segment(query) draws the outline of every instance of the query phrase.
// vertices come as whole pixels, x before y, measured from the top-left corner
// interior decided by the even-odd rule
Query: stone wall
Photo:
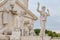
[[[19,39],[24,40],[40,40],[40,37],[38,36],[23,36]]]
[[[40,36],[23,36],[19,39],[24,40],[42,40]],[[53,38],[47,37],[43,40],[60,40],[60,36],[59,38]]]
[[[42,40],[41,37],[42,36],[22,36],[21,35],[20,40]],[[9,40],[10,39],[9,36],[5,35],[0,35],[0,40]],[[51,38],[47,36],[48,37],[44,37],[45,39],[44,40],[60,40],[60,36],[59,38],[53,38],[51,39]]]
[[[10,39],[9,35],[0,35],[0,40],[9,40]]]
[[[54,37],[56,38],[52,38],[51,40],[60,40],[60,37]]]
[[[24,40],[42,40],[42,38],[41,36],[23,36],[19,39]],[[51,40],[51,38],[49,37],[44,37],[44,39],[43,40]]]

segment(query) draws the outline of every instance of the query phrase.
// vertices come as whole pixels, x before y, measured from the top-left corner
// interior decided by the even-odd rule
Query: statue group
[[[40,27],[41,27],[41,32],[40,32],[40,35],[42,37],[42,40],[44,40],[44,38],[46,35],[45,35],[45,28],[47,27],[45,25],[46,25],[47,17],[51,15],[49,14],[49,10],[47,9],[47,12],[45,12],[46,8],[44,5],[41,10],[39,10],[39,6],[41,5],[38,3],[37,11],[40,13],[40,24],[41,26]],[[34,34],[34,31],[32,30],[32,28],[30,28],[31,27],[30,23],[27,21],[24,22],[24,27],[22,26],[20,29],[18,27],[17,30],[15,29],[15,31],[17,31],[16,33],[17,33],[17,34],[15,34],[16,35],[16,38],[14,39],[19,40],[20,36],[29,36],[29,35],[33,35],[34,36],[35,34]],[[19,36],[19,34],[22,34]],[[17,31],[19,29],[19,31]],[[13,38],[12,36],[11,38]],[[19,34],[18,34],[19,33]],[[18,34],[18,35],[17,34]],[[17,38],[17,39],[16,38]]]
[[[8,10],[4,8],[3,9],[2,11],[0,11],[2,13],[2,24],[4,25],[0,28],[0,33],[1,35],[10,35],[10,40],[20,40],[20,38],[21,36],[34,36],[35,34],[31,24],[29,21],[26,20],[25,22],[23,18],[24,15],[24,11],[21,12],[22,14],[18,15],[17,11],[16,10],[14,10],[14,4],[10,4],[10,9]],[[11,25],[11,24],[8,23],[11,23],[11,21],[12,21],[12,25],[14,26],[11,28],[10,24]],[[11,17],[11,20],[8,20],[9,19],[9,16]],[[10,25],[8,26],[8,24]],[[9,36],[6,36],[9,37]],[[10,15],[8,16],[8,15]],[[13,20],[13,21],[12,21]],[[9,26],[10,26],[10,27]]]
[[[29,10],[27,10],[27,8],[24,8],[24,9],[26,9],[26,10],[23,10],[21,11],[21,14],[18,13],[18,11],[20,12],[19,10],[14,10],[14,9],[17,9],[15,8],[16,5],[12,3],[10,3],[10,5],[9,5],[9,9],[5,7],[3,7],[3,9],[0,11],[0,17],[1,19],[0,20],[1,23],[0,24],[2,24],[0,25],[1,27],[0,27],[0,35],[9,35],[7,36],[8,37],[8,40],[10,39],[10,40],[20,40],[20,38],[21,36],[36,36],[35,32],[34,32],[33,25],[34,25],[33,20],[30,23],[30,20],[24,20],[24,18],[26,14],[24,14],[28,12],[29,13]],[[49,16],[49,10],[47,9],[47,12],[45,12],[46,7],[44,6],[42,7],[42,10],[39,10],[39,6],[41,5],[38,3],[37,11],[40,13],[40,25],[41,25],[41,32],[40,32],[40,35],[42,37],[45,36],[45,28],[46,27],[45,24],[46,24],[47,17]],[[27,18],[29,18],[28,16]],[[32,19],[31,17],[30,19]],[[14,1],[16,1],[14,0]],[[26,11],[27,10],[27,12]],[[21,4],[20,4],[21,5]],[[23,7],[22,7],[23,8]],[[18,8],[17,8],[18,9]],[[31,13],[31,12],[30,12]],[[2,25],[2,26],[1,26]]]

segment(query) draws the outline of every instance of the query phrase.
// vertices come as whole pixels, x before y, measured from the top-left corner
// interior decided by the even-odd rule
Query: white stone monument
[[[32,36],[34,33],[33,27],[34,27],[34,21],[36,21],[37,20],[37,17],[28,9],[28,0],[2,0],[0,1],[0,34],[4,36],[4,35],[7,36],[8,39],[10,39],[10,40],[20,40],[21,37],[23,36],[24,38],[25,36],[28,37],[28,36]],[[28,23],[27,25],[24,25],[24,21],[29,20],[28,22],[30,22],[30,23]],[[32,28],[31,31],[30,28]],[[32,35],[29,35],[29,33]],[[2,38],[2,39],[5,39],[5,38]],[[32,23],[30,21],[32,21]],[[1,35],[0,38],[1,38]],[[31,26],[31,25],[33,25]],[[30,27],[28,28],[28,27]],[[22,13],[21,13],[22,12]],[[33,21],[32,20],[33,20]],[[30,30],[30,31],[29,30]]]
[[[40,13],[40,23],[41,27],[40,25],[41,28],[40,35],[42,38],[42,40],[44,40],[44,38],[46,35],[45,34],[46,24],[47,18],[49,15],[49,10],[47,9],[48,12],[44,11],[46,10],[46,7],[44,5],[40,11],[39,8],[40,4],[38,3],[37,11]]]

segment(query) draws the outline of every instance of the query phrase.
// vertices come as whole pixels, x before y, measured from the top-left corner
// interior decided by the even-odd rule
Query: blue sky
[[[40,15],[36,10],[38,1],[39,3],[40,1],[40,10],[42,6],[46,6],[47,10],[48,8],[50,12],[50,15],[47,19],[46,25],[46,29],[58,32],[60,32],[60,0],[29,0],[29,8],[38,18],[38,19],[35,23],[34,29],[35,28],[40,28]]]

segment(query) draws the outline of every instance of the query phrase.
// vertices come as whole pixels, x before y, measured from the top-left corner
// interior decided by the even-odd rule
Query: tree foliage
[[[60,33],[53,32],[48,30],[46,30],[45,33],[49,35],[47,36],[51,36],[52,38],[55,37],[60,37]],[[34,30],[37,36],[38,34],[39,36],[40,30],[40,29],[34,29]]]
[[[37,36],[38,34],[39,36],[40,30],[40,29],[36,29],[34,30]]]

